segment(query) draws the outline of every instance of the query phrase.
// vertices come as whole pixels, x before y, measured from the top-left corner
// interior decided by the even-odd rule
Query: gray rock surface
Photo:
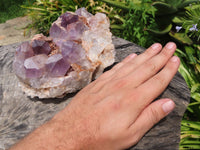
[[[36,32],[36,30],[32,30],[32,29],[28,31],[27,28],[26,30],[27,25],[31,23],[30,18],[29,20],[27,16],[23,17],[19,17],[9,20],[8,19],[5,23],[1,23],[0,26],[0,45],[6,45],[16,43],[18,42],[30,40]]]
[[[18,141],[33,130],[51,118],[55,114],[66,106],[76,93],[71,94],[61,99],[45,99],[41,100],[37,99],[32,99],[26,96],[21,90],[18,86],[18,80],[14,74],[12,70],[12,64],[14,56],[14,52],[17,47],[20,43],[9,45],[0,47],[0,114],[0,149],[6,149]],[[133,150],[178,150],[179,146],[180,136],[180,123],[183,115],[189,102],[190,94],[188,89],[184,80],[178,72],[167,88],[158,98],[167,97],[172,99],[176,102],[176,107],[174,111],[168,116],[161,121],[150,130],[141,140],[138,144],[130,149]],[[123,59],[128,55],[133,52],[138,53],[138,54],[144,51],[144,49],[132,43],[119,38],[114,37],[113,40],[117,52],[116,59],[116,63]]]

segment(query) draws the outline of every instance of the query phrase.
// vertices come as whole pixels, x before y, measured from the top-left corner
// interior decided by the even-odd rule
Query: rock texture
[[[25,27],[31,23],[31,21],[27,16],[23,17],[19,17],[9,20],[8,19],[5,23],[1,23],[0,26],[0,46],[5,45],[16,43],[18,42],[30,40],[36,32],[37,31],[32,29],[28,31]]]
[[[1,77],[0,84],[0,150],[7,149],[12,145],[36,128],[51,118],[55,114],[66,106],[76,93],[73,93],[61,99],[46,99],[40,100],[35,98],[33,99],[23,94],[18,86],[18,81],[12,70],[12,63],[14,56],[14,52],[17,47],[20,43],[14,44],[0,47],[0,79]],[[183,115],[189,102],[190,94],[188,89],[184,80],[178,72],[167,88],[159,97],[167,97],[172,99],[176,102],[176,107],[174,111],[168,116],[161,121],[150,130],[141,140],[138,144],[129,150],[179,150],[180,132],[180,123]],[[131,53],[135,52],[139,54],[145,50],[132,43],[119,38],[114,37],[113,40],[116,50],[116,63],[124,58]]]

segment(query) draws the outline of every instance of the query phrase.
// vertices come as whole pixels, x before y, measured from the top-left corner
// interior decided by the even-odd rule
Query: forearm
[[[74,137],[69,135],[70,132],[66,130],[69,130],[66,123],[64,125],[64,121],[59,121],[55,119],[52,119],[31,133],[18,143],[13,146],[10,150],[23,150],[21,149],[28,150],[59,150],[63,149],[72,150],[78,149],[76,143],[77,142],[72,139],[72,137]]]

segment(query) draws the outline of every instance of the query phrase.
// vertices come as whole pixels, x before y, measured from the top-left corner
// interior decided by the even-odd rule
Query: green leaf
[[[172,14],[178,11],[177,10],[177,9],[172,6],[172,5],[162,2],[155,2],[151,5],[153,6],[157,9],[156,14],[157,15],[165,15]]]
[[[194,84],[191,88],[191,92],[193,93],[199,91],[200,91],[200,83],[196,83],[198,84]]]
[[[45,11],[47,11],[43,8],[35,7],[30,7],[22,6],[22,8],[26,8],[32,10]]]
[[[197,57],[200,61],[200,45],[195,45],[195,46],[197,49]]]
[[[179,148],[179,150],[187,150],[196,149],[196,150],[200,149],[200,145],[192,144],[194,145],[181,145]]]
[[[197,101],[200,102],[200,93],[191,93],[191,97]]]
[[[181,135],[187,134],[188,135],[198,135],[200,138],[200,131],[195,131],[197,130],[193,131],[195,130],[188,130],[184,131],[181,131]]]
[[[188,107],[187,106],[187,110],[191,113],[194,113],[194,110],[192,108]]]
[[[186,57],[186,54],[182,51],[180,49],[176,49],[175,54],[176,56],[181,57]]]
[[[195,82],[191,76],[190,72],[188,71],[188,67],[187,66],[183,60],[184,59],[180,58],[181,62],[179,67],[179,71],[185,80],[188,86],[191,87],[194,83],[195,85]]]
[[[200,102],[193,102],[188,105],[189,106],[200,105]]]
[[[198,0],[186,0],[178,6],[178,8],[182,8],[182,9],[187,6],[193,3],[196,3],[200,1]]]
[[[181,131],[186,131],[190,130],[190,128],[185,126],[181,126]]]
[[[200,5],[200,4],[196,4],[194,5],[190,5],[184,8],[187,10],[190,11],[191,10],[198,9]]]
[[[165,29],[161,31],[150,29],[145,29],[151,33],[153,33],[155,35],[159,36],[169,33],[172,27],[172,24],[170,24],[170,25],[165,28]]]
[[[188,44],[189,45],[193,44],[193,41],[184,33],[174,33],[170,32],[169,35],[176,40],[184,44]]]
[[[189,127],[195,129],[200,130],[200,122],[191,121],[183,120],[182,119],[181,125]]]
[[[196,64],[197,63],[194,56],[193,55],[195,54],[195,50],[191,47],[185,46],[185,50],[188,57],[190,63],[192,64]]]
[[[180,18],[176,16],[176,18],[175,16],[172,20],[172,22],[178,25],[182,25],[184,22],[184,21],[180,19]]]
[[[123,30],[124,29],[123,25],[110,25],[110,28],[113,29]]]
[[[195,66],[199,73],[200,73],[200,65],[198,64],[195,65]]]
[[[190,54],[191,55],[195,54],[195,50],[191,47],[185,46],[186,53],[189,55]]]
[[[103,2],[111,6],[112,6],[123,9],[124,10],[129,11],[130,7],[129,9],[129,6],[125,5],[125,3],[115,1],[109,0],[102,0]]]

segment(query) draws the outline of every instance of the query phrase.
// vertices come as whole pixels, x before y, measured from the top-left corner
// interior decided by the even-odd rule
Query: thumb
[[[138,134],[133,136],[137,136],[138,140],[142,138],[145,133],[150,129],[157,123],[166,116],[175,108],[175,104],[172,100],[168,99],[161,99],[152,103],[144,109],[140,115],[138,117],[135,122],[131,125],[129,129],[133,131],[129,131],[135,134],[136,133]],[[137,132],[134,131],[137,130]]]

